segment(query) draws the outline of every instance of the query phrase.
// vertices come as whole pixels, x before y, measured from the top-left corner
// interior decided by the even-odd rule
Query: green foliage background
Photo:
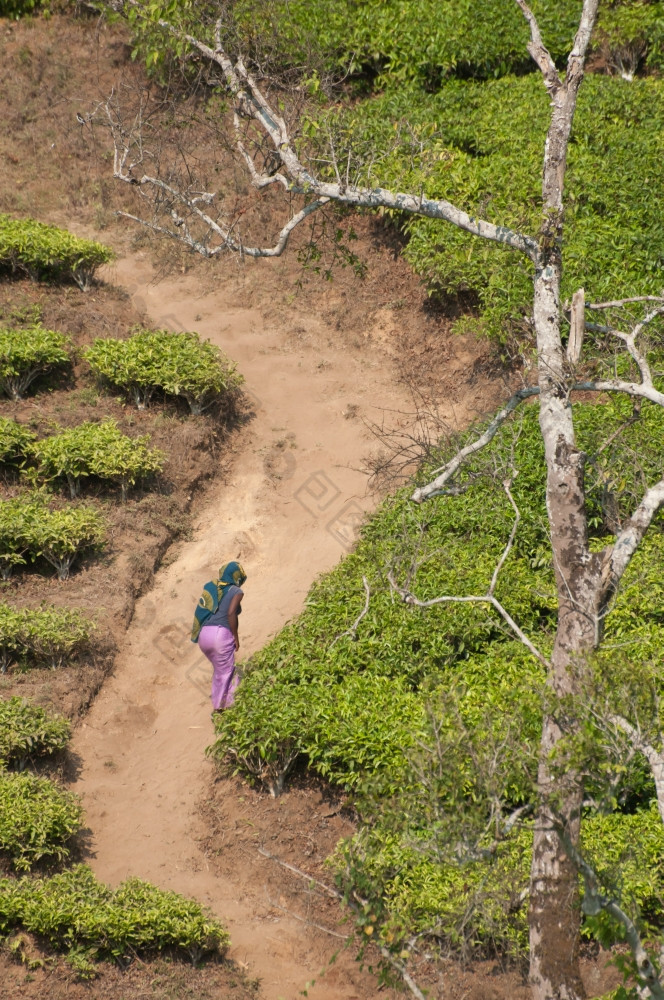
[[[371,146],[383,153],[371,169],[360,168],[360,181],[447,199],[472,214],[536,235],[539,227],[541,162],[548,115],[548,100],[538,75],[483,81],[450,81],[435,94],[395,87],[343,113],[331,112],[342,145],[356,149],[358,160],[367,162]],[[618,77],[588,76],[581,91],[569,155],[562,295],[568,299],[576,288],[583,286],[590,302],[661,291],[664,269],[664,226],[660,207],[664,200],[664,176],[659,166],[664,155],[664,89],[659,79],[639,79],[629,83]],[[425,277],[430,290],[449,296],[471,293],[480,315],[471,325],[499,338],[514,329],[527,333],[531,330],[532,275],[530,266],[513,253],[432,220],[415,217],[401,221],[410,237],[404,254],[417,272]]]

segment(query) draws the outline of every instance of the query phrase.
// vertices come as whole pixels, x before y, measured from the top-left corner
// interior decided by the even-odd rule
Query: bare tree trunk
[[[546,215],[541,238],[541,257],[537,264],[534,288],[534,316],[538,343],[539,421],[545,448],[547,471],[546,500],[558,599],[558,624],[548,681],[558,698],[573,691],[573,670],[598,643],[599,599],[601,588],[601,557],[589,552],[585,500],[584,471],[585,456],[576,446],[560,330],[560,290],[561,270],[560,241],[562,214],[559,205],[552,205]],[[585,996],[579,970],[578,949],[581,913],[578,886],[578,872],[549,818],[554,811],[572,845],[578,843],[583,789],[577,775],[569,771],[562,777],[551,773],[548,762],[563,734],[553,717],[546,716],[543,725],[538,782],[540,799],[535,824],[530,891],[530,975],[534,1000],[571,1000]],[[556,182],[549,191],[550,202],[559,199],[562,191]],[[551,178],[545,166],[545,185]],[[553,158],[549,170],[557,169]]]
[[[533,309],[538,354],[539,418],[547,467],[546,500],[558,599],[557,631],[548,681],[557,697],[573,689],[569,667],[597,644],[597,606],[601,575],[601,561],[589,553],[584,483],[584,455],[577,449],[560,330],[560,293],[562,269],[563,196],[567,151],[579,87],[583,79],[585,54],[597,13],[598,0],[586,0],[564,81],[542,41],[536,22],[525,0],[517,0],[531,26],[530,54],[540,67],[553,109],[546,139],[542,183],[543,220],[535,269]],[[548,761],[562,735],[553,717],[544,718],[539,771],[539,803],[535,823],[530,888],[530,977],[533,1000],[576,1000],[585,996],[578,963],[580,908],[577,871],[549,820],[550,803],[555,796],[555,809],[573,846],[578,843],[582,789],[576,775],[568,771],[563,778],[551,774]]]

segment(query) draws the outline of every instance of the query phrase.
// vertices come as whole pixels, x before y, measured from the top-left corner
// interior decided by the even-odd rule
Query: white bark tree
[[[647,490],[612,542],[599,552],[590,551],[585,501],[584,460],[576,441],[571,398],[575,391],[618,392],[664,406],[664,394],[656,389],[641,341],[645,328],[664,312],[664,298],[646,297],[652,306],[639,324],[626,331],[608,326],[601,329],[621,341],[639,371],[639,381],[612,379],[577,381],[574,370],[582,348],[585,314],[610,306],[618,309],[628,301],[585,305],[580,292],[573,305],[573,335],[566,354],[561,334],[563,319],[560,296],[564,226],[564,188],[568,145],[599,0],[584,0],[581,18],[565,72],[559,72],[541,36],[537,21],[525,0],[515,0],[530,26],[529,52],[538,67],[549,96],[551,113],[543,154],[541,229],[534,237],[471,215],[444,199],[356,185],[339,166],[339,156],[331,159],[337,179],[320,178],[301,158],[288,125],[242,62],[225,51],[220,21],[212,44],[186,33],[151,12],[137,0],[105,0],[114,10],[129,10],[183,41],[219,75],[232,99],[234,143],[255,189],[278,185],[301,203],[284,223],[273,246],[246,245],[234,220],[224,220],[216,208],[218,192],[185,190],[156,173],[144,172],[147,158],[138,120],[128,127],[121,122],[111,101],[97,110],[95,119],[104,118],[114,139],[114,176],[160,207],[162,218],[126,214],[134,221],[173,238],[208,259],[231,251],[256,258],[282,255],[294,230],[329,202],[362,209],[381,208],[429,217],[462,229],[480,239],[498,242],[526,257],[533,267],[533,312],[537,351],[537,384],[518,391],[497,414],[481,437],[458,453],[427,485],[414,490],[413,499],[421,503],[447,491],[464,459],[487,444],[524,399],[537,395],[546,463],[546,503],[558,599],[557,632],[547,668],[551,689],[561,697],[572,693],[579,665],[601,642],[603,620],[627,566],[664,501],[664,478]],[[585,870],[577,850],[583,790],[577,773],[553,774],[548,761],[563,735],[552,714],[543,722],[530,891],[530,975],[534,1000],[574,1000],[584,995],[578,964],[579,919],[578,868],[590,886],[593,874]],[[478,600],[496,604],[492,588]],[[555,797],[556,823],[551,823],[551,803]]]

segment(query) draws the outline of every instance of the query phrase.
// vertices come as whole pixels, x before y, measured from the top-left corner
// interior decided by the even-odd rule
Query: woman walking
[[[235,652],[239,650],[238,617],[241,612],[241,602],[244,595],[241,587],[247,578],[239,562],[230,562],[220,569],[219,578],[206,584],[196,609],[191,638],[199,643],[201,650],[210,661],[213,669],[211,700],[214,713],[229,707],[234,703],[234,693],[238,683],[235,667]]]

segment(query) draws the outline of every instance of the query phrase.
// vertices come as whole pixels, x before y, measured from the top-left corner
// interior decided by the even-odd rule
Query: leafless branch
[[[271,906],[281,910],[289,916],[305,924],[329,935],[347,942],[352,939],[352,935],[347,935],[340,933],[299,914],[268,896],[268,901]]]
[[[664,393],[650,386],[639,383],[628,382],[618,379],[599,379],[597,380],[576,382],[571,386],[571,391],[612,392],[618,392],[633,397],[646,399],[660,406],[664,406]]]
[[[487,592],[487,596],[493,596],[498,580],[499,575],[512,548],[516,535],[521,516],[512,494],[511,489],[511,479],[506,479],[503,484],[505,492],[514,511],[515,515],[511,531],[507,542],[499,560],[495,567],[490,584]],[[513,472],[513,478],[517,473]]]
[[[582,288],[573,294],[571,307],[570,322],[570,331],[567,348],[567,360],[572,365],[576,365],[580,358],[585,329],[584,296],[584,289]]]
[[[436,478],[426,485],[418,488],[413,492],[411,499],[418,503],[436,496],[445,495],[445,486],[458,470],[466,458],[482,449],[492,441],[496,433],[510,415],[525,399],[540,393],[539,387],[528,387],[517,391],[494,417],[482,435],[470,444],[461,449],[457,453],[446,465],[435,471]]]
[[[648,295],[644,295],[609,301],[598,303],[586,303],[586,309],[595,310],[601,310],[613,308],[620,308],[627,304],[649,301],[662,302],[662,296]]]
[[[654,1000],[664,1000],[664,989],[658,973],[645,948],[635,924],[616,901],[604,894],[600,889],[598,876],[570,838],[563,823],[552,817],[552,823],[566,852],[584,880],[585,894],[582,906],[584,913],[594,916],[603,911],[610,915],[622,925],[628,943],[637,968],[637,975]]]
[[[350,636],[354,641],[357,637],[357,629],[361,621],[367,613],[369,609],[370,599],[371,593],[369,584],[367,578],[363,575],[362,579],[365,592],[365,603],[363,608],[351,627],[337,636],[335,638],[330,645],[330,649],[334,646],[337,641],[346,636]]]
[[[335,889],[321,882],[309,874],[284,861],[262,847],[257,848],[259,854],[268,859],[271,860],[312,884],[316,885],[323,889],[326,893],[334,898],[342,899],[343,895]]]
[[[326,885],[299,869],[283,861],[263,848],[258,848],[258,852],[263,856],[273,861],[307,881],[322,888],[330,895],[342,901],[343,895],[339,892]],[[426,1000],[424,995],[408,972],[403,962],[399,961],[385,946],[380,945],[379,949],[383,957],[397,970],[412,993],[419,1000]],[[278,906],[294,917],[334,936],[347,940],[348,936],[343,935],[308,920],[283,907]],[[361,905],[366,905],[367,901],[357,897]]]
[[[550,663],[536,647],[514,620],[501,603],[496,598],[494,593],[499,574],[512,548],[520,518],[520,514],[511,493],[511,480],[505,480],[503,485],[509,500],[515,511],[515,518],[510,535],[492,575],[491,581],[486,593],[482,595],[459,596],[445,595],[423,601],[415,597],[407,587],[400,586],[396,581],[392,569],[388,573],[388,580],[393,590],[400,595],[404,603],[415,606],[425,608],[445,603],[480,603],[492,605],[516,636],[545,668],[550,669]]]
[[[632,746],[647,759],[655,784],[658,808],[663,823],[664,821],[664,753],[658,750],[642,735],[641,731],[622,716],[618,715],[612,715],[609,721],[627,735]]]
[[[614,544],[606,549],[604,554],[605,578],[604,582],[606,591],[609,595],[614,592],[635,552],[651,524],[654,517],[664,504],[664,477],[647,490],[643,498],[629,519],[617,535]]]
[[[234,120],[237,148],[248,169],[253,185],[258,188],[278,182],[289,192],[312,198],[305,215],[298,214],[282,229],[276,246],[263,250],[257,247],[245,248],[240,240],[228,240],[228,233],[219,233],[213,225],[209,227],[224,239],[223,248],[256,256],[275,256],[282,252],[292,231],[306,216],[330,200],[352,207],[384,208],[446,221],[476,236],[508,246],[521,252],[534,261],[537,254],[537,242],[532,238],[513,230],[470,215],[444,199],[430,199],[424,196],[392,191],[381,187],[367,188],[338,179],[335,183],[320,180],[305,166],[295,149],[285,121],[271,106],[240,58],[233,61],[224,49],[221,36],[221,21],[217,22],[214,49],[199,39],[161,19],[155,22],[168,34],[186,42],[203,58],[221,69],[227,88],[236,101]],[[275,158],[282,168],[273,174],[257,170],[254,159],[244,145],[240,123],[245,120],[253,121],[271,143]],[[116,156],[115,176],[122,181],[151,187],[157,192],[161,186],[159,178],[146,174],[139,179],[121,156],[119,164]],[[205,241],[188,241],[184,241],[193,250],[208,257]],[[141,17],[143,5],[137,0],[124,0],[124,7],[132,7]],[[192,205],[185,195],[180,195],[207,226],[209,220]],[[170,231],[173,238],[182,238],[178,231]]]
[[[548,91],[554,97],[563,85],[554,62],[542,39],[537,21],[532,11],[525,0],[515,0],[521,9],[529,25],[531,37],[528,47],[528,52],[540,69]]]
[[[380,952],[384,959],[398,971],[411,992],[416,998],[416,1000],[427,1000],[424,994],[419,988],[408,972],[404,964],[383,945],[380,945]]]
[[[603,443],[596,451],[594,457],[598,457],[601,453],[611,446],[611,445],[627,428],[631,426],[639,420],[641,416],[641,399],[636,399],[634,403],[632,416],[622,423]]]

